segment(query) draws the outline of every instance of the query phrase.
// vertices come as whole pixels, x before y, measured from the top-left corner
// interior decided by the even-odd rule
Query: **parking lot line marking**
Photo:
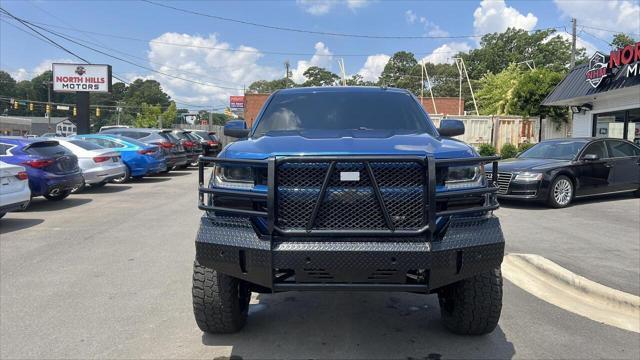
[[[575,314],[612,326],[633,332],[640,333],[640,297],[607,287],[576,274],[541,256],[530,254],[507,254],[502,264],[502,270],[504,277],[512,283],[533,295],[545,301]]]

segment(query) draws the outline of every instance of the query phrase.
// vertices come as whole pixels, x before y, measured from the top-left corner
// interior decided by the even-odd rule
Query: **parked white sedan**
[[[10,164],[0,161],[0,219],[8,212],[25,209],[29,204],[31,197],[31,193],[28,182],[28,176],[24,167],[17,165]]]
[[[104,185],[110,180],[121,177],[126,173],[126,166],[122,161],[120,154],[111,149],[107,149],[94,143],[78,139],[74,139],[56,138],[55,140],[78,157],[78,164],[82,172],[85,181],[85,185],[90,185],[96,187]],[[80,188],[73,191],[76,192],[82,189]]]

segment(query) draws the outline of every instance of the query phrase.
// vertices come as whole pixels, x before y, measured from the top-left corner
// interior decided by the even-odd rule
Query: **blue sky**
[[[399,50],[408,50],[416,53],[416,58],[434,62],[446,62],[455,51],[478,47],[477,38],[435,39],[368,39],[289,32],[254,27],[185,13],[139,1],[1,1],[1,6],[16,16],[71,36],[98,48],[149,68],[200,82],[196,84],[174,79],[110,58],[49,34],[55,40],[94,63],[107,63],[113,65],[113,71],[129,81],[137,77],[157,79],[171,96],[196,104],[222,104],[229,95],[240,94],[243,87],[258,79],[271,79],[283,76],[283,62],[289,60],[296,81],[303,81],[302,73],[308,66],[317,65],[339,72],[338,59],[344,57],[347,75],[358,73],[374,81],[390,55]],[[528,30],[560,26],[560,33],[570,29],[569,13],[578,18],[579,44],[591,51],[597,48],[608,50],[607,42],[613,34],[607,31],[580,27],[585,26],[640,33],[640,5],[637,1],[453,1],[298,0],[294,1],[184,1],[163,3],[192,11],[264,24],[317,31],[372,35],[427,36],[477,35],[503,30],[510,26]],[[28,30],[3,15],[0,25],[0,68],[20,79],[27,79],[50,66],[50,61],[73,61],[72,56],[17,29]],[[286,55],[268,52],[300,53]]]

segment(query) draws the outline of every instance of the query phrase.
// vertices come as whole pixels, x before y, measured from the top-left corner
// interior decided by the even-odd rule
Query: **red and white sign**
[[[53,81],[53,90],[57,92],[93,92],[106,93],[111,92],[112,79],[111,78],[111,65],[82,64],[52,63]]]
[[[244,108],[245,97],[243,96],[230,96],[230,108],[235,109],[240,108]]]
[[[635,44],[627,46],[611,51],[608,57],[600,52],[596,52],[590,59],[589,64],[589,68],[585,74],[587,80],[592,87],[596,88],[602,83],[604,78],[615,73],[614,71],[628,64],[625,75],[628,77],[640,75],[640,70],[638,66],[640,62],[640,41]]]

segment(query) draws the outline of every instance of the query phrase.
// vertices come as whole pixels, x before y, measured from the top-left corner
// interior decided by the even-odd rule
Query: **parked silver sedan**
[[[72,192],[79,192],[86,184],[96,188],[104,185],[111,180],[117,178],[122,177],[126,171],[126,166],[123,162],[119,153],[109,149],[100,146],[94,143],[78,139],[55,138],[59,143],[78,157],[78,164],[82,172],[85,181],[83,186],[77,188]]]

